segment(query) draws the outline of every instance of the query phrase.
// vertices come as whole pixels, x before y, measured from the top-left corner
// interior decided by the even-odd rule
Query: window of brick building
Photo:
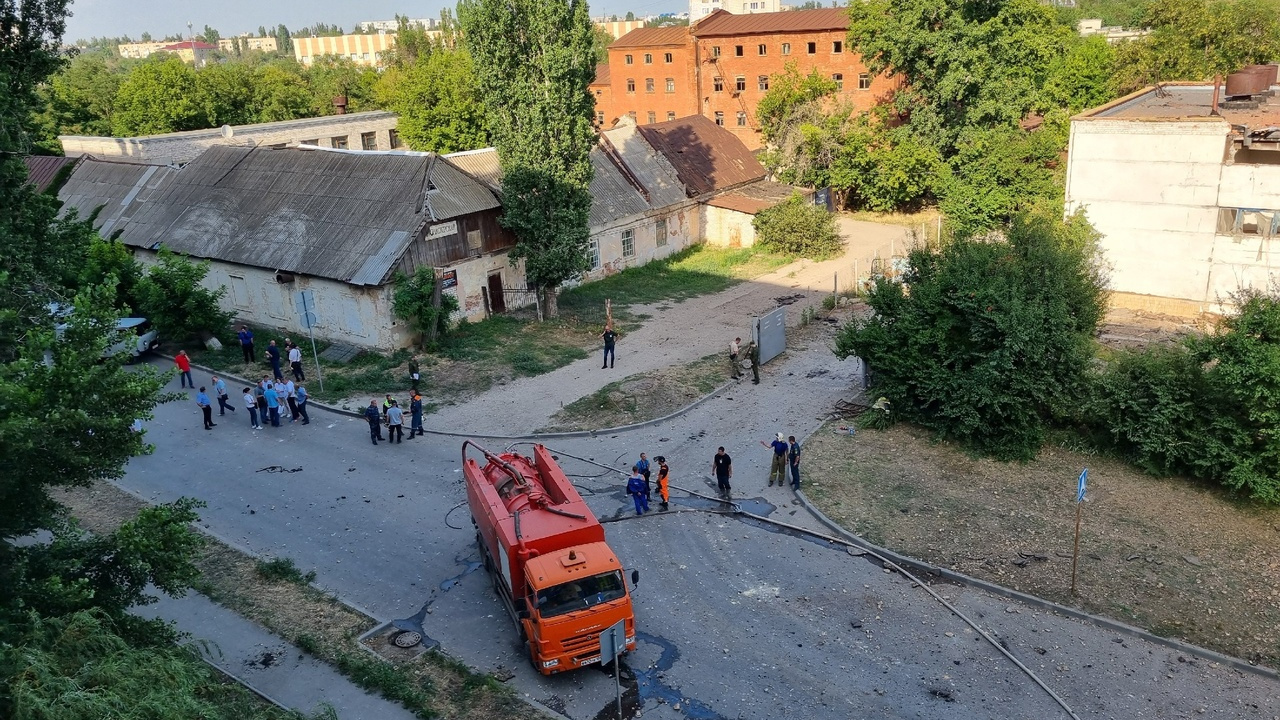
[[[719,126],[724,126],[724,113],[719,111],[714,113],[714,117],[715,123]]]
[[[858,77],[858,88],[861,90],[869,89],[871,85],[871,79],[868,73],[860,73]]]
[[[763,56],[767,55],[767,44],[758,44],[758,55]]]
[[[605,116],[603,111],[596,111],[596,120],[597,124],[602,126],[605,120]]]
[[[636,87],[635,80],[629,77],[626,82],[626,93],[633,93],[636,91]]]
[[[834,73],[831,77],[835,84],[837,91],[842,91],[844,82],[842,73]]]
[[[624,257],[635,257],[634,229],[623,230],[622,237],[622,253]]]
[[[735,45],[735,56],[740,57],[744,57],[744,46],[740,45]]]
[[[647,114],[647,122],[650,124],[654,124],[657,120],[655,111],[649,111]]]
[[[782,55],[791,55],[791,47],[790,43],[782,43],[780,51]]]
[[[377,150],[376,133],[374,132],[361,133],[361,145],[363,150],[368,151]]]
[[[653,60],[653,55],[647,52],[644,56],[644,64],[652,64]]]
[[[651,93],[655,92],[655,82],[653,78],[646,78],[645,82],[646,92]]]
[[[628,54],[624,56],[624,61],[626,65],[632,65],[634,61],[632,55]]]
[[[300,145],[318,146],[318,139],[312,139],[306,140],[301,141]]]
[[[816,42],[807,42],[807,54],[816,54]]]
[[[714,59],[720,57],[721,53],[721,48],[718,46],[711,46],[711,55]]]
[[[349,148],[347,136],[336,136],[331,138],[331,144],[332,148],[345,149]]]
[[[666,92],[669,93],[675,93],[675,82],[674,78],[666,78],[665,82]]]
[[[589,244],[589,253],[591,260],[591,268],[592,270],[600,268],[600,262],[599,239],[590,239]]]
[[[758,78],[758,89],[762,91],[767,91],[769,88],[769,77],[766,75],[759,75]]]
[[[843,42],[838,40],[832,42],[832,53],[843,53]]]
[[[668,111],[667,114],[666,118],[669,122],[676,119],[676,113],[673,111]]]
[[[739,111],[736,118],[738,127],[747,127],[747,113],[744,111]]]
[[[746,83],[745,76],[737,76],[735,79],[735,86],[737,91],[740,92],[745,91],[746,87]]]
[[[715,77],[713,80],[713,92],[723,92],[723,78],[719,77]]]
[[[669,52],[664,53],[664,63],[669,64],[673,63],[673,54]]]

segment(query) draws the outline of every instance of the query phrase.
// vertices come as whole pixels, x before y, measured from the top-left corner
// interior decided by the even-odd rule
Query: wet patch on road
[[[675,644],[663,638],[642,632],[637,632],[637,641],[654,644],[662,650],[657,662],[645,668],[629,668],[624,664],[624,679],[627,674],[626,669],[629,669],[634,677],[638,708],[650,701],[667,705],[684,716],[693,720],[725,720],[725,718],[703,702],[683,696],[681,692],[665,683],[665,673],[673,667],[680,654]],[[624,696],[624,715],[627,709]],[[613,712],[615,707],[610,706],[607,710]],[[601,718],[610,716],[602,713]]]
[[[429,636],[424,627],[423,623],[427,614],[431,612],[430,608],[439,597],[458,586],[466,576],[482,568],[482,562],[472,556],[457,556],[454,563],[462,567],[462,571],[456,575],[445,579],[439,583],[437,589],[433,590],[417,613],[408,618],[393,620],[390,624],[395,630],[416,632],[422,635],[421,644],[427,648],[439,646],[439,641]]]

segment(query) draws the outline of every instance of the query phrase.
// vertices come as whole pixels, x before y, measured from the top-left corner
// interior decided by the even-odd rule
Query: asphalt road
[[[1045,718],[1068,717],[1047,695],[967,626],[902,577],[812,538],[696,510],[702,503],[672,503],[680,512],[632,519],[618,481],[598,468],[565,458],[565,471],[575,474],[599,517],[623,519],[608,525],[609,540],[626,564],[642,573],[635,598],[641,643],[628,663],[631,700],[638,700],[647,718]],[[449,653],[483,670],[510,669],[519,691],[575,718],[609,717],[614,693],[612,679],[596,669],[546,679],[534,674],[482,570],[465,508],[449,511],[464,500],[457,439],[428,437],[372,447],[365,422],[312,409],[313,423],[252,431],[242,409],[205,432],[193,401],[162,406],[146,428],[157,452],[132,460],[123,487],[159,502],[188,495],[205,500],[204,524],[213,534],[257,554],[292,557],[304,569],[316,569],[319,583],[382,621],[410,617],[429,604],[422,626]],[[1280,684],[971,590],[943,585],[940,591],[998,637],[1084,718],[1280,718]],[[714,447],[723,443],[735,458],[735,491],[765,515],[816,528],[784,491],[764,487],[768,451],[757,443],[778,431],[803,435],[836,397],[847,396],[858,369],[817,347],[794,352],[757,387],[747,384],[664,426],[614,436],[553,442],[551,447],[621,467],[641,451],[669,456],[674,485],[703,486]]]

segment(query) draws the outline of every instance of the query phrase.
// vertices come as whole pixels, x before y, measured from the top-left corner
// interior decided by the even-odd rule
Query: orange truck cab
[[[469,441],[463,445],[463,467],[470,509],[485,567],[492,575],[494,588],[511,615],[527,647],[533,667],[546,676],[601,662],[600,633],[620,621],[624,622],[627,652],[635,646],[634,613],[622,564],[605,540],[604,530],[546,448],[536,444],[531,458],[514,453],[495,455]],[[465,456],[468,445],[480,451],[488,462],[484,466]],[[638,581],[638,572],[632,572],[632,584]]]

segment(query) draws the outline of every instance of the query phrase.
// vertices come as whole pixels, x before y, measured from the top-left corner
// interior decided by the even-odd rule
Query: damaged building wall
[[[723,248],[748,248],[755,245],[754,215],[726,208],[707,205],[703,207],[706,229],[705,234],[706,242],[711,246]]]
[[[702,223],[700,206],[694,200],[676,205],[669,205],[644,215],[632,216],[599,228],[592,228],[591,238],[593,257],[598,260],[597,266],[584,275],[583,281],[589,282],[609,276],[627,268],[642,265],[680,251],[701,240]]]

